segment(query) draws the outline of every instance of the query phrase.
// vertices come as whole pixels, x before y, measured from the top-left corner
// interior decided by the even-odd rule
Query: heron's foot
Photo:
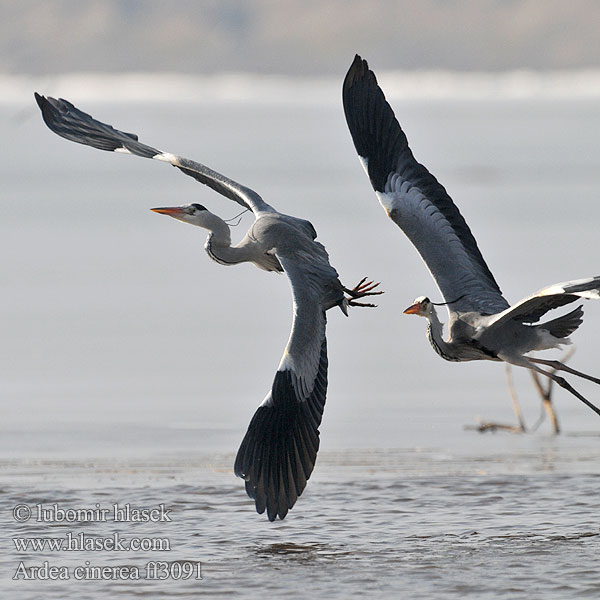
[[[384,293],[382,290],[372,291],[380,285],[380,282],[367,281],[365,276],[354,288],[350,289],[343,287],[344,292],[348,295],[347,302],[349,306],[376,307],[377,305],[369,303],[356,302],[356,300],[364,297],[378,295]]]

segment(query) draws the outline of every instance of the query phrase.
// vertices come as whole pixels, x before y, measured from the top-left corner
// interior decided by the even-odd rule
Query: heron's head
[[[413,301],[413,304],[403,311],[405,315],[406,314],[414,314],[419,316],[428,317],[433,309],[433,305],[429,299],[424,296],[420,296]]]
[[[196,203],[194,203],[178,207],[174,207],[152,208],[151,210],[158,213],[167,215],[184,222],[205,228],[207,220],[211,214],[205,207]]]

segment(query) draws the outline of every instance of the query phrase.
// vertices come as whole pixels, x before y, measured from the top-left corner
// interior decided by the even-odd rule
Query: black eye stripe
[[[204,206],[197,203],[193,203],[192,205],[191,203],[191,207],[199,211],[206,210],[207,210]]]

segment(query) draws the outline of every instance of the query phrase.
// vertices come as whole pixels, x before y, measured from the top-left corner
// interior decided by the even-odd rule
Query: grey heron
[[[199,204],[151,209],[209,231],[204,248],[211,259],[223,265],[251,262],[262,270],[286,273],[291,284],[294,314],[291,333],[269,392],[254,414],[236,457],[234,467],[235,474],[245,480],[246,492],[254,500],[258,514],[266,511],[270,521],[284,518],[303,491],[314,467],[319,446],[319,429],[326,399],[328,362],[326,336],[326,310],[338,306],[347,315],[347,306],[375,306],[356,299],[383,293],[375,289],[379,284],[362,280],[352,289],[344,288],[330,262],[325,247],[316,240],[316,231],[309,221],[280,213],[268,204],[255,192],[197,162],[142,144],[135,134],[125,133],[95,119],[64,99],[47,98],[36,93],[35,97],[47,126],[55,133],[69,140],[103,150],[131,154],[168,163],[253,213],[255,220],[242,240],[236,245],[231,244],[230,228],[225,221]]]
[[[425,296],[418,297],[403,313],[425,317],[428,321],[427,336],[434,350],[447,361],[491,360],[501,361],[529,369],[553,380],[599,414],[600,410],[580,394],[562,377],[541,367],[563,371],[600,384],[599,379],[575,370],[556,360],[548,360],[527,356],[531,352],[555,348],[570,343],[568,336],[581,325],[583,312],[580,305],[569,313],[539,324],[546,312],[579,300],[600,298],[600,276],[581,279],[550,285],[512,305],[507,302],[487,265],[465,220],[445,189],[429,171],[414,158],[405,135],[366,61],[357,54],[343,82],[343,103],[346,119],[356,150],[378,198],[389,217],[403,230],[423,259],[443,296],[448,313],[448,333],[446,339],[433,302]]]

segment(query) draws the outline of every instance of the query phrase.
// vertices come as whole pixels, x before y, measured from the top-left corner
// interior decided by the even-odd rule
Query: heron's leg
[[[550,378],[555,383],[572,394],[586,405],[590,407],[596,414],[600,415],[600,408],[591,403],[588,399],[583,397],[568,381],[552,372],[545,371],[531,362],[531,358],[526,358],[523,356],[518,359],[511,357],[508,361],[506,357],[502,359],[519,367],[523,367],[530,369]],[[501,359],[500,355],[497,356]]]
[[[563,363],[557,360],[547,360],[536,358],[529,357],[528,360],[532,362],[544,365],[552,368],[555,370],[562,370],[569,373],[591,381],[595,383],[600,384],[600,379],[591,376],[578,371],[567,366]]]
[[[565,379],[554,374],[539,370],[544,374],[549,377],[559,385],[574,395],[595,412],[600,416],[600,409],[593,404],[576,391]]]
[[[557,375],[553,372],[549,372],[542,369],[532,362],[532,359],[524,356],[509,356],[499,354],[498,357],[505,361],[515,365],[527,368],[537,372],[549,378],[561,387],[567,390],[599,415],[600,415],[600,409],[589,401],[578,392],[563,378]]]
[[[529,370],[535,385],[542,399],[543,409],[539,420],[532,428],[532,430],[536,430],[543,420],[544,412],[549,416],[556,434],[560,434],[560,428],[557,416],[553,406],[551,398],[552,390],[552,378],[548,383],[548,387],[544,389],[540,380],[538,373],[532,370]]]
[[[356,299],[362,298],[368,296],[380,295],[380,294],[384,293],[382,290],[372,291],[381,284],[379,282],[375,283],[372,281],[367,281],[366,276],[353,288],[349,289],[343,286],[343,290],[349,297],[347,300],[349,306],[377,307],[376,305],[368,303],[363,303],[355,302]]]
[[[552,379],[548,380],[546,388],[543,387],[537,372],[530,370],[530,372],[543,402],[543,410],[540,418],[534,427],[536,430],[543,419],[544,411],[546,412],[551,420],[556,434],[560,434],[560,428],[556,412],[553,405],[551,397],[552,395]],[[575,347],[572,346],[563,356],[561,359],[561,363],[566,363],[571,358],[575,351]],[[557,371],[553,368],[553,372]]]
[[[513,409],[519,423],[519,427],[522,432],[526,432],[527,429],[521,412],[520,407],[516,393],[512,376],[509,363],[505,363],[505,370],[506,374],[507,382],[513,405]]]

